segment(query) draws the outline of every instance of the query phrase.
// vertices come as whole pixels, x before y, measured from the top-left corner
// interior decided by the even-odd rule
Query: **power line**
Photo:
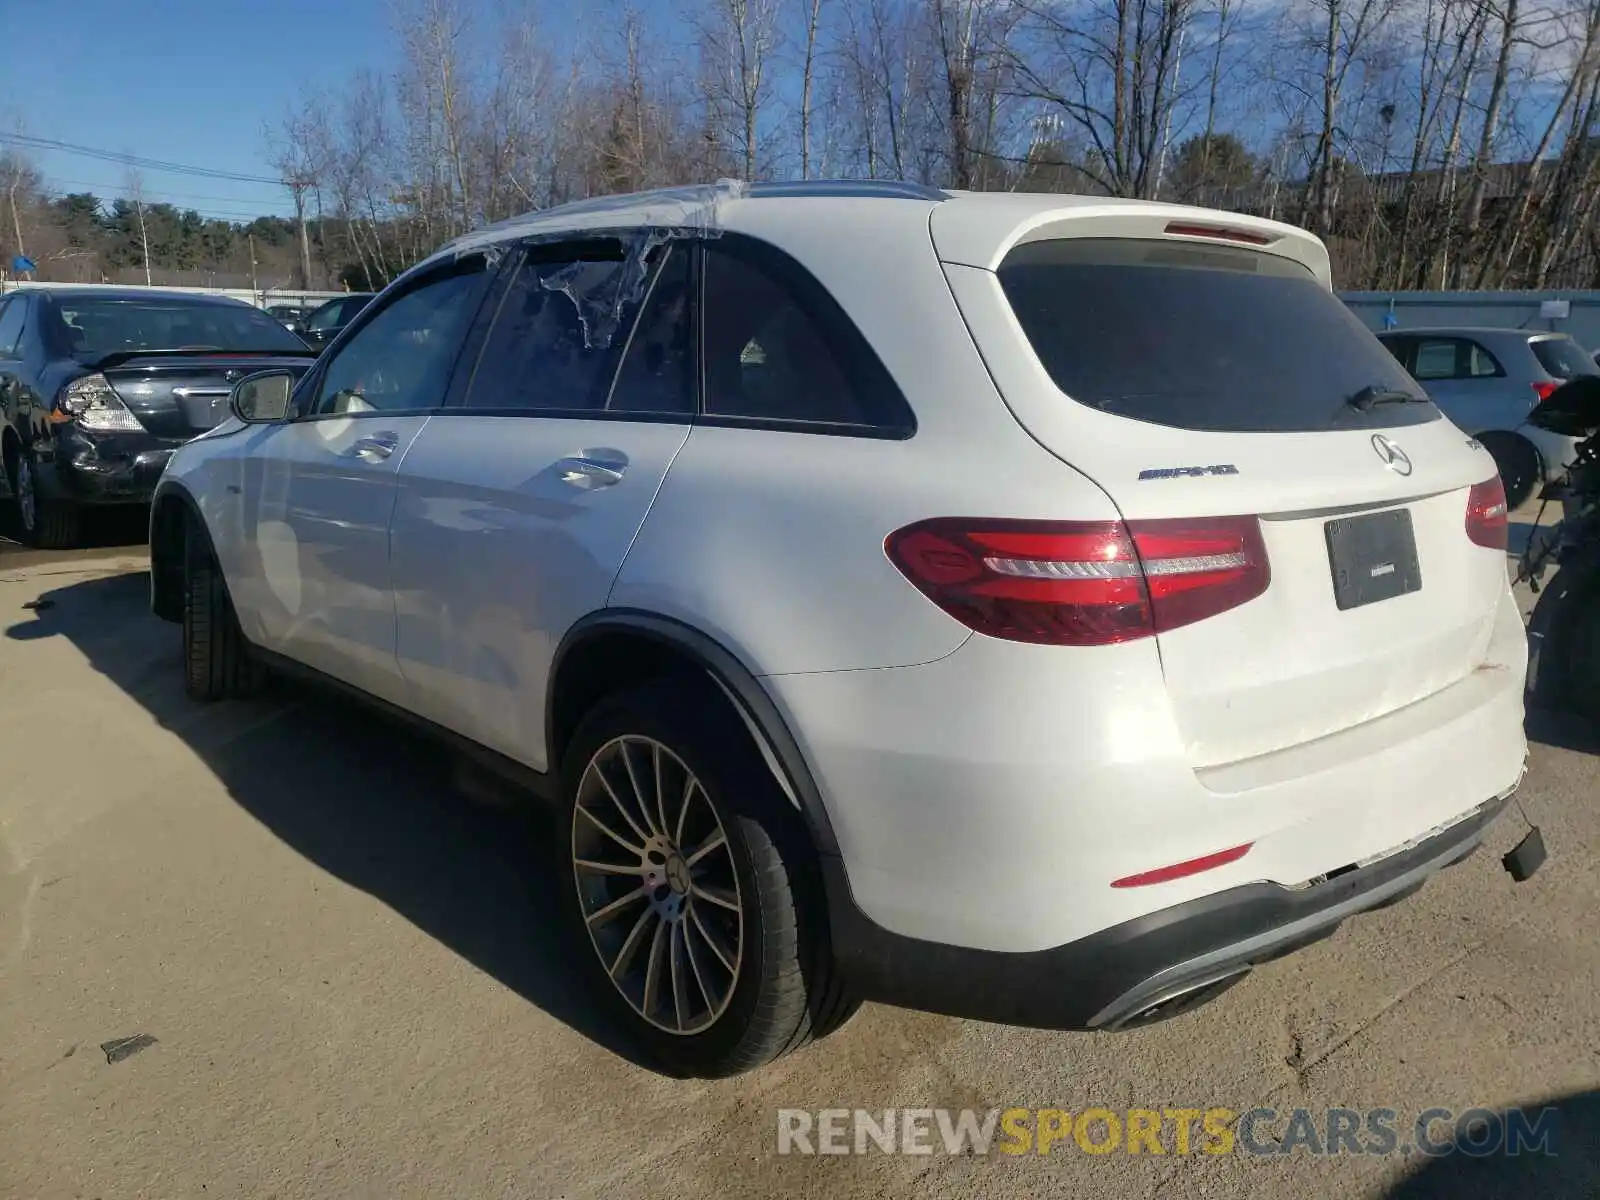
[[[256,219],[264,219],[288,221],[293,219],[280,214],[256,211],[234,212],[223,212],[210,209],[199,209],[181,205],[168,205],[179,211],[193,211],[202,217],[247,227]],[[70,193],[44,189],[43,194],[48,200],[64,200]],[[147,208],[166,202],[146,196],[143,202]],[[112,198],[132,202],[134,197],[124,196]]]
[[[169,162],[136,155],[88,147],[73,143],[21,134],[0,134],[0,143],[40,150],[49,150],[161,172],[188,176],[278,186],[284,186],[285,180],[229,172],[208,168]]]
[[[128,184],[100,183],[74,179],[68,179],[52,175],[49,177],[55,184],[86,189],[96,194],[126,193],[132,190]],[[216,201],[231,205],[270,204],[278,201],[242,199],[236,196],[222,196],[190,193],[160,189],[158,193],[162,196],[205,201]]]

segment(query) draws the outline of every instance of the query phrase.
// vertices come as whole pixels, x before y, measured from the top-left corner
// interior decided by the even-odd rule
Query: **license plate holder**
[[[1410,509],[1401,508],[1382,512],[1334,519],[1324,523],[1337,608],[1344,611],[1415,592],[1421,589],[1421,576]]]

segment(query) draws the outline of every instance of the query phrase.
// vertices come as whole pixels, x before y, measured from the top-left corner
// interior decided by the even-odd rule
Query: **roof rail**
[[[870,179],[818,179],[798,181],[755,182],[749,185],[747,196],[752,199],[765,198],[813,197],[826,198],[898,198],[940,202],[951,198],[940,188],[910,182]]]

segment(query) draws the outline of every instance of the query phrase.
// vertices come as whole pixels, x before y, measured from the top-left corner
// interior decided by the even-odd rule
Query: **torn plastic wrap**
[[[574,305],[581,328],[585,350],[608,349],[628,316],[642,304],[651,280],[650,253],[665,242],[688,235],[677,229],[653,228],[622,235],[625,259],[618,269],[607,273],[599,287],[583,287],[584,275],[594,265],[589,262],[553,263],[539,271],[539,285],[543,290],[564,295]]]
[[[722,232],[721,207],[747,194],[744,181],[727,179],[711,184],[595,198],[537,211],[491,225],[455,240],[439,252],[455,259],[482,253],[493,268],[513,243],[530,244],[569,241],[576,235],[614,239],[622,243],[625,257],[620,269],[610,273],[601,286],[586,286],[587,262],[552,263],[538,272],[541,289],[566,296],[576,310],[586,349],[606,349],[648,291],[652,275],[650,253],[663,244],[676,239],[718,237]],[[607,214],[626,215],[626,228],[608,227],[604,219]]]
[[[460,257],[497,248],[514,239],[530,237],[559,228],[565,236],[580,229],[597,231],[604,227],[606,214],[626,214],[629,228],[647,226],[660,229],[669,236],[690,237],[715,237],[721,233],[720,212],[725,205],[748,194],[748,184],[743,180],[723,179],[715,183],[597,197],[535,211],[492,224],[449,242],[439,253]]]

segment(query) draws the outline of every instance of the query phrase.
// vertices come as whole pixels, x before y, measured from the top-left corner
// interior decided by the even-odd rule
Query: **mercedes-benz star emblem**
[[[1409,476],[1413,469],[1412,462],[1399,445],[1384,435],[1375,433],[1371,440],[1374,450],[1389,468],[1402,476]]]

